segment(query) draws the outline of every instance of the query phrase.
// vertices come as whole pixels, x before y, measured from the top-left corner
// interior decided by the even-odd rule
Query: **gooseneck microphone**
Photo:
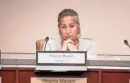
[[[50,37],[46,37],[45,39],[45,43],[44,50],[45,52],[47,41],[48,43],[49,38]]]
[[[124,42],[130,49],[130,46],[127,40],[124,40]]]

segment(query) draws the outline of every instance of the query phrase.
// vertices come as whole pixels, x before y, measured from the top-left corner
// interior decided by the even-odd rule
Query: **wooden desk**
[[[130,60],[130,56],[126,56],[122,55],[123,56],[99,56],[92,61],[90,59],[88,62],[90,67],[88,68],[88,72],[86,72],[81,76],[87,78],[88,83],[130,83],[129,81],[130,77]],[[2,54],[2,69],[0,70],[0,74],[2,78],[2,83],[30,83],[31,81],[31,77],[38,77],[35,72],[35,54],[26,54],[28,55],[22,54],[24,55],[13,54],[7,55],[9,54]],[[53,74],[52,76],[59,77],[57,75]],[[20,57],[19,59],[15,59],[18,57]],[[26,58],[26,59],[22,57],[25,56]],[[30,67],[28,67],[32,65],[34,66]],[[9,55],[11,58],[8,58]],[[118,59],[119,59],[120,57],[120,60],[115,60]],[[14,58],[13,60],[12,58],[13,56]],[[106,66],[108,67],[103,67]],[[42,75],[45,76],[47,75]],[[105,60],[106,59],[108,60]],[[126,59],[128,60],[125,60]],[[94,66],[96,67],[93,67]],[[101,67],[98,67],[99,66]]]
[[[129,70],[125,70],[111,69],[88,69],[88,72],[87,72],[83,74],[82,73],[82,77],[86,77],[88,82],[89,83],[129,83],[130,76],[130,72]],[[7,68],[3,68],[1,69],[2,83],[31,83],[30,81],[31,77],[40,77],[38,76],[37,76],[35,72],[35,68],[21,68],[9,67],[5,67]],[[59,75],[57,76],[56,74],[55,77],[59,77]],[[64,75],[61,76],[64,77]],[[43,76],[45,76],[44,74]],[[52,76],[54,76],[53,74]]]

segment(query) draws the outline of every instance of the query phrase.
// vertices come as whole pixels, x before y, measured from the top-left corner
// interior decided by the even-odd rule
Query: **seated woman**
[[[77,12],[71,9],[66,9],[62,10],[59,14],[58,19],[58,23],[59,33],[60,37],[59,38],[49,39],[50,40],[46,43],[46,47],[45,45],[44,43],[43,50],[45,47],[45,51],[86,51],[88,56],[90,56],[97,55],[96,50],[95,43],[92,39],[86,38],[80,38],[80,24]]]

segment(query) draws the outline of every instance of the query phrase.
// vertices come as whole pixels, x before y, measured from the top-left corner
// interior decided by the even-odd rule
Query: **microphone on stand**
[[[45,39],[45,43],[44,50],[45,52],[47,41],[48,43],[49,38],[50,37],[46,37]]]
[[[127,40],[124,40],[124,42],[130,49],[130,46]]]

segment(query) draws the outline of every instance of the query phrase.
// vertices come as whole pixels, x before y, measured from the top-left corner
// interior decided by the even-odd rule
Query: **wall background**
[[[52,37],[56,37],[58,34],[57,21],[57,17],[60,11],[65,8],[71,8],[77,11],[79,15],[81,26],[81,33],[82,37],[87,37],[91,38],[96,41],[98,49],[98,53],[103,54],[130,54],[130,49],[123,43],[124,39],[127,39],[130,43],[130,0],[0,0],[0,49],[4,52],[35,52],[35,41],[39,39],[44,38],[47,36]]]

